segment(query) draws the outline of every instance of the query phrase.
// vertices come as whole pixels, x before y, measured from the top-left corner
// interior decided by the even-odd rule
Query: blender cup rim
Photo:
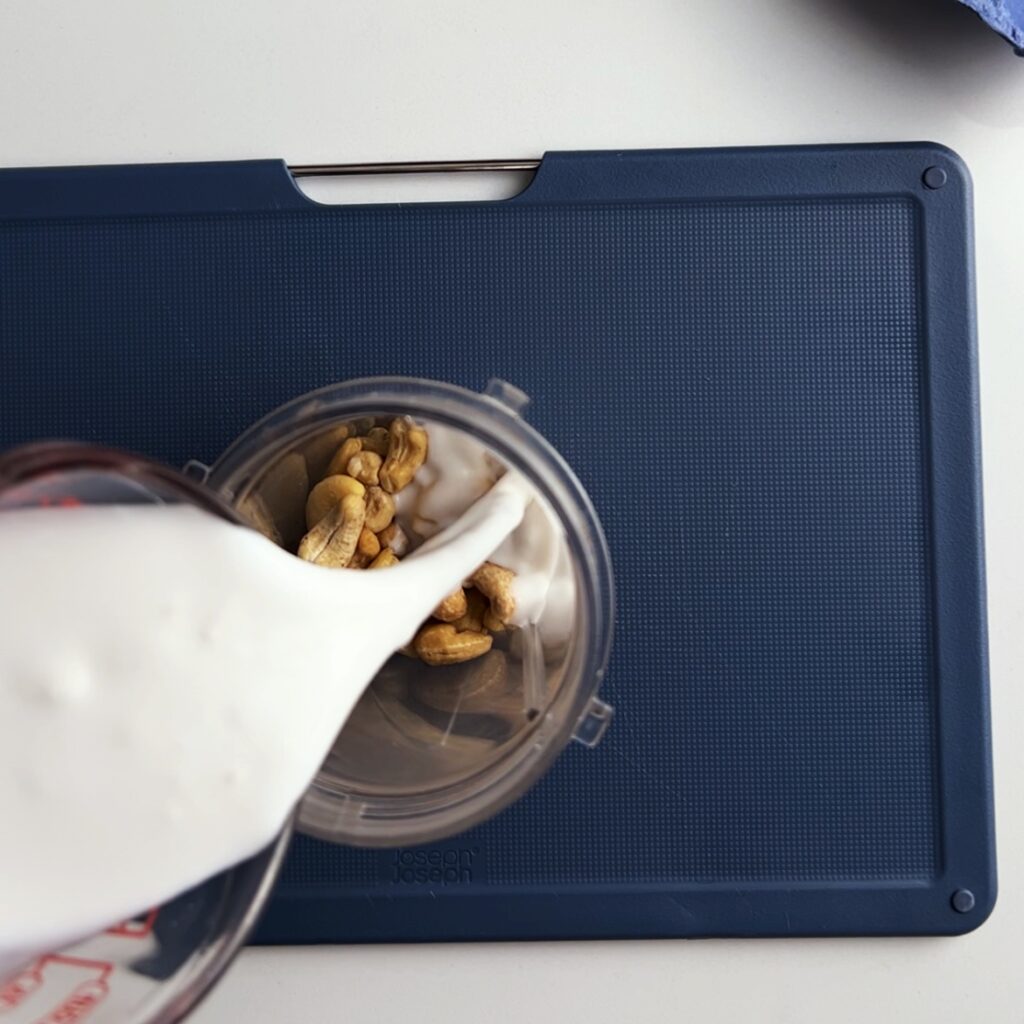
[[[479,789],[453,798],[457,828],[441,822],[447,811],[417,806],[419,798],[408,798],[400,835],[393,835],[394,809],[359,816],[358,832],[347,828],[340,834],[337,814],[324,812],[333,825],[311,825],[310,814],[300,815],[298,830],[338,842],[382,848],[438,840],[486,820],[524,792],[541,777],[591,713],[610,656],[614,610],[614,586],[609,548],[590,498],[564,458],[518,412],[528,399],[516,387],[494,380],[483,394],[449,383],[413,377],[362,377],[329,385],[293,398],[261,418],[235,439],[209,469],[206,483],[231,502],[241,501],[273,461],[335,423],[369,414],[406,415],[467,431],[531,481],[559,518],[576,568],[581,621],[587,627],[570,662],[572,677],[580,681],[564,694],[560,720],[543,721],[529,755],[522,752],[503,775],[485,768]],[[315,798],[329,804],[342,794],[313,782],[303,805]],[[456,793],[455,786],[437,793]]]

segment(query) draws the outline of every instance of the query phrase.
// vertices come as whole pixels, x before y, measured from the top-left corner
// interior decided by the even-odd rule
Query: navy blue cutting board
[[[531,421],[563,452],[591,492],[611,543],[619,584],[616,646],[604,694],[618,718],[599,749],[571,748],[528,797],[482,828],[432,848],[383,852],[348,850],[299,837],[257,937],[260,942],[506,938],[960,932],[983,921],[995,898],[982,561],[969,176],[955,153],[925,144],[747,150],[548,154],[528,190],[508,202],[332,208],[305,199],[281,162],[0,171],[0,446],[56,434],[128,447],[179,465],[192,456],[209,462],[256,417],[303,391],[339,379],[375,374],[427,375],[478,388],[497,375],[532,394]]]

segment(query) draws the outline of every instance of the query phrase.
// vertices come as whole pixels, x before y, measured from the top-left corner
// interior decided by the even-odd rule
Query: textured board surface
[[[969,180],[957,157],[938,146],[548,155],[528,191],[510,202],[329,208],[306,201],[278,162],[0,173],[0,446],[55,434],[125,446],[173,463],[213,458],[256,417],[288,398],[333,380],[378,374],[425,375],[479,388],[493,375],[511,380],[533,396],[528,418],[561,450],[591,492],[610,541],[619,586],[616,643],[604,696],[618,713],[599,749],[571,748],[535,790],[491,823],[427,851],[351,851],[298,837],[259,936],[263,941],[962,931],[982,921],[994,898],[974,366]],[[956,913],[950,896],[965,887],[976,897],[973,911]],[[923,186],[926,167],[945,172],[941,189]]]

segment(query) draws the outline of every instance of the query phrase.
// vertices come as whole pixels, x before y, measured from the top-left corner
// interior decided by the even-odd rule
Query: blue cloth
[[[1008,39],[1020,53],[1024,50],[1024,0],[962,0],[960,1],[973,10],[991,27]]]

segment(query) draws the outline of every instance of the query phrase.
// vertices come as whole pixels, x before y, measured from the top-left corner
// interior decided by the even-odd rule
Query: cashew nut
[[[355,495],[362,499],[365,494],[365,486],[352,478],[345,475],[336,474],[327,477],[316,485],[309,494],[306,505],[306,521],[307,529],[311,529],[318,523],[347,495]]]
[[[390,442],[387,457],[380,470],[380,485],[391,494],[397,493],[407,486],[426,459],[428,450],[428,436],[424,429],[415,425],[407,418],[397,418],[390,424]]]
[[[384,547],[368,566],[369,570],[387,568],[399,563],[399,559],[390,548]]]
[[[466,615],[468,608],[466,592],[460,587],[440,601],[433,612],[433,617],[443,622],[453,623]]]
[[[342,568],[347,566],[355,552],[362,533],[365,514],[365,505],[361,496],[349,494],[333,507],[303,538],[299,545],[298,556],[307,561],[332,568]]]
[[[346,474],[349,461],[362,450],[362,439],[357,437],[348,437],[341,445],[333,455],[326,469],[325,476],[340,474]]]
[[[371,486],[367,488],[366,499],[367,508],[365,525],[371,530],[379,534],[392,524],[395,513],[395,507],[394,498],[378,486]],[[387,543],[383,538],[379,538],[382,544]]]
[[[512,585],[515,575],[513,571],[491,562],[485,562],[470,578],[470,582],[489,600],[491,613],[502,623],[507,624],[515,612],[515,601],[512,591]]]
[[[376,486],[380,484],[379,475],[383,461],[380,455],[367,451],[362,451],[351,458],[347,465],[347,474],[363,484]]]
[[[418,656],[426,663],[432,665],[449,665],[474,659],[487,653],[491,648],[493,639],[489,634],[469,631],[458,632],[454,625],[449,623],[432,623],[421,628],[414,639],[413,646]]]

